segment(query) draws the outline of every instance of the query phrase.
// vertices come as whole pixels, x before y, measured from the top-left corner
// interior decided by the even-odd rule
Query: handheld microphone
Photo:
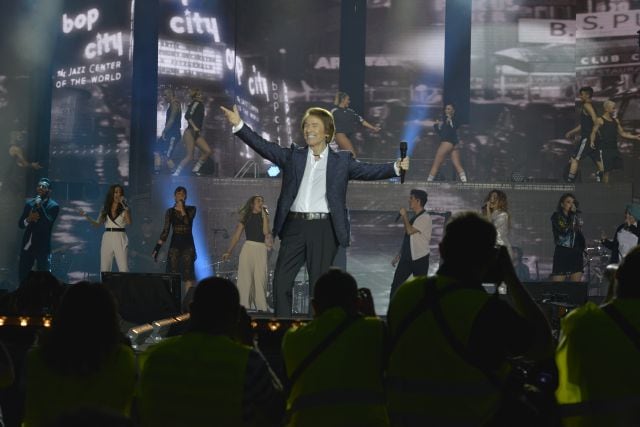
[[[397,215],[395,220],[396,224],[401,218],[402,216],[399,212],[398,215]]]
[[[34,199],[34,202],[37,208],[38,207],[41,205],[42,201],[42,199],[40,195],[36,195]]]
[[[266,214],[266,215],[270,215],[270,213],[267,207],[265,206],[263,206],[263,209]]]
[[[406,157],[408,145],[406,141],[401,141],[400,144],[400,154],[401,162]],[[405,170],[401,168],[400,171],[400,177],[401,183],[404,183],[405,179],[406,170]]]
[[[128,208],[128,206],[126,198],[122,198],[121,200],[121,204],[122,204],[124,208]]]

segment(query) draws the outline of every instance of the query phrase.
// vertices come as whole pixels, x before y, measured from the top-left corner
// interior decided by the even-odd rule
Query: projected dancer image
[[[346,193],[349,180],[372,180],[385,179],[400,175],[401,171],[409,169],[409,159],[383,164],[370,164],[355,160],[350,152],[330,150],[328,146],[334,135],[335,129],[333,117],[329,111],[321,108],[309,108],[301,120],[301,128],[306,144],[306,148],[294,144],[286,148],[261,138],[242,121],[236,106],[231,110],[221,107],[236,136],[263,157],[283,170],[282,185],[275,216],[273,231],[282,240],[274,273],[275,315],[280,316],[291,316],[291,292],[296,275],[305,262],[309,275],[309,294],[313,295],[314,283],[331,265],[339,245],[349,246],[349,219],[346,207]]]
[[[361,125],[375,132],[379,132],[382,128],[371,124],[349,107],[350,103],[350,96],[344,92],[338,92],[335,96],[334,103],[335,107],[330,111],[333,115],[336,129],[335,136],[335,140],[341,150],[345,150],[350,151],[356,158],[356,152],[351,141],[352,135],[356,129],[356,125]]]
[[[159,239],[156,244],[152,253],[153,258],[157,261],[158,254],[163,244],[167,241],[171,229],[173,229],[168,253],[166,273],[181,273],[183,289],[183,296],[187,294],[188,290],[192,287],[195,281],[195,261],[197,257],[192,231],[193,224],[196,213],[196,207],[186,205],[187,195],[187,191],[185,187],[179,186],[174,190],[174,206],[166,210],[163,228]]]
[[[272,247],[273,241],[270,231],[268,210],[264,203],[264,198],[258,194],[249,198],[239,212],[240,218],[230,242],[227,250],[221,258],[226,261],[231,258],[234,249],[244,230],[246,238],[239,255],[237,286],[240,294],[240,304],[246,308],[261,311],[267,311],[268,307],[266,299],[266,288],[268,277],[268,268],[267,259],[268,252]]]
[[[90,223],[96,227],[104,224],[104,233],[102,238],[100,254],[100,272],[110,272],[112,269],[113,259],[115,258],[119,272],[128,272],[128,239],[125,227],[133,222],[130,211],[125,198],[124,189],[121,185],[115,184],[110,187],[105,198],[103,206],[98,216],[94,221],[84,210],[80,209],[79,213],[87,219]]]
[[[597,115],[592,103],[593,88],[586,86],[579,89],[579,97],[581,102],[580,115],[580,124],[573,129],[566,133],[565,138],[571,140],[575,134],[580,134],[579,141],[575,148],[574,154],[571,157],[569,171],[567,177],[567,182],[574,182],[578,171],[580,160],[586,157],[590,157],[596,166],[596,181],[601,182],[604,170],[599,150],[595,143],[595,140],[591,140],[592,131],[597,120]]]
[[[602,180],[603,183],[608,183],[611,170],[622,169],[622,159],[618,147],[617,139],[618,135],[624,138],[640,141],[640,135],[634,135],[625,131],[622,127],[618,119],[614,117],[616,110],[616,105],[614,101],[606,100],[603,105],[604,112],[602,116],[597,118],[590,136],[590,144],[592,149],[595,149],[595,142],[599,133],[600,139],[600,162],[603,171]]]
[[[450,103],[445,105],[442,122],[438,119],[434,125],[434,128],[440,139],[440,144],[437,150],[432,167],[429,173],[427,181],[430,182],[434,181],[437,174],[446,156],[450,153],[452,162],[461,182],[466,183],[467,177],[460,160],[460,154],[457,146],[459,142],[457,131],[459,124],[455,116],[455,106]]]
[[[154,153],[154,173],[159,174],[164,163],[169,171],[174,172],[175,165],[172,159],[172,155],[176,144],[181,140],[181,126],[182,112],[180,103],[175,95],[175,91],[171,88],[164,89],[164,99],[168,106],[166,113],[165,125],[160,138],[158,138]]]
[[[556,211],[551,215],[551,222],[555,245],[551,280],[557,282],[569,280],[573,282],[577,282],[581,281],[583,269],[583,253],[586,242],[581,230],[583,223],[578,207],[579,203],[573,194],[569,193],[565,193],[560,197]]]
[[[186,151],[185,157],[183,158],[174,172],[172,176],[179,176],[184,168],[191,163],[194,157],[194,151],[196,146],[200,151],[200,155],[191,172],[199,177],[201,174],[200,170],[210,155],[212,151],[207,142],[202,135],[205,110],[204,108],[202,92],[198,89],[193,89],[190,96],[192,100],[188,107],[184,117],[188,123],[188,127],[183,134],[183,141],[185,145]]]
[[[513,259],[513,254],[509,236],[511,222],[508,210],[508,202],[506,193],[500,190],[494,189],[489,192],[482,208],[482,214],[493,224],[497,231],[496,244],[506,247],[509,254]]]

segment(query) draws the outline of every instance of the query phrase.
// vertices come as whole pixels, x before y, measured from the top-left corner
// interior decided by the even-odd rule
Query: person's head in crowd
[[[592,100],[591,99],[592,97],[594,92],[592,87],[588,86],[584,86],[579,89],[579,96],[582,101]]]
[[[313,107],[308,109],[307,109],[301,121],[301,129],[306,142],[310,146],[316,145],[321,141],[327,144],[332,141],[335,135],[335,124],[333,116],[328,110],[317,107]],[[309,135],[311,134],[317,136],[317,140]]]
[[[447,274],[454,274],[458,277],[462,277],[474,280],[481,280],[489,267],[494,264],[498,252],[495,247],[496,235],[496,230],[492,223],[474,212],[463,212],[453,216],[446,226],[443,238],[439,246],[443,263],[442,268],[446,267]]]
[[[357,282],[349,273],[337,268],[331,268],[319,277],[315,285],[312,303],[315,316],[320,315],[329,309],[338,307],[343,309],[349,315],[356,315],[358,308],[358,295]]]
[[[640,298],[640,246],[636,246],[625,256],[618,268],[616,275],[617,281],[616,296],[620,298]]]
[[[625,215],[625,222],[629,225],[637,224],[638,220],[640,220],[640,204],[635,203],[633,204],[629,204],[626,206]]]
[[[51,329],[43,336],[42,345],[42,352],[45,361],[50,368],[62,374],[84,376],[89,375],[100,370],[107,359],[116,349],[118,345],[125,341],[120,329],[115,299],[107,287],[99,283],[92,283],[84,281],[67,287],[53,320]]]
[[[411,190],[410,191],[410,196],[417,201],[420,205],[420,207],[424,208],[428,200],[428,195],[426,191],[418,189],[413,189]]]
[[[234,283],[228,279],[216,277],[209,277],[200,281],[194,293],[193,300],[190,306],[190,329],[195,332],[200,332],[218,335],[227,335],[231,337],[236,337],[240,306],[238,290]]]
[[[51,273],[47,271],[31,271],[18,289],[13,293],[11,306],[8,311],[17,314],[33,315],[52,314],[58,306],[62,294],[64,290],[64,285]]]

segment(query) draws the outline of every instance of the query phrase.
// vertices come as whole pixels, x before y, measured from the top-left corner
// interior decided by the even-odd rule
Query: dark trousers
[[[291,317],[292,301],[292,290],[295,278],[301,268],[305,263],[309,276],[309,294],[312,298],[315,283],[320,276],[329,269],[336,254],[338,245],[330,219],[309,220],[297,219],[287,219],[283,229],[281,243],[274,273],[273,284],[275,300],[275,316]],[[309,314],[312,307],[309,303]]]
[[[35,253],[30,250],[22,250],[20,255],[19,264],[19,285],[22,285],[23,282],[27,277],[35,262],[37,271],[51,271],[51,257],[49,253]]]
[[[429,254],[416,260],[412,260],[410,253],[403,252],[396,268],[391,288],[390,298],[392,298],[398,287],[408,279],[410,275],[416,276],[427,275],[429,268]]]

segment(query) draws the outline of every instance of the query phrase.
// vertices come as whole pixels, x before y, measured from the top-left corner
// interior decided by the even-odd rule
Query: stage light
[[[280,324],[278,321],[271,321],[267,323],[267,325],[270,331],[274,332],[279,329],[281,325]]]
[[[29,322],[29,318],[27,317],[20,317],[19,319],[19,323],[21,327],[25,327],[28,326]]]
[[[5,323],[7,319],[7,317],[5,316],[1,316],[0,319],[0,326],[3,326]]]
[[[280,173],[280,168],[277,166],[273,165],[269,167],[267,171],[267,175],[270,177],[277,177]]]
[[[146,342],[147,338],[151,335],[154,330],[152,324],[143,324],[130,328],[126,335],[131,342],[133,350],[143,349],[142,347]]]
[[[43,321],[42,319],[43,325],[46,329],[47,328],[51,327],[51,322],[52,318],[50,317],[43,317]]]

